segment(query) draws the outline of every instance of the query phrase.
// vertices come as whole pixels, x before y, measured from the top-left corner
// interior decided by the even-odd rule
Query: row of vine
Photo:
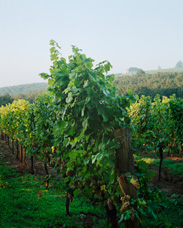
[[[144,151],[148,152],[153,151],[158,152],[160,157],[159,176],[159,180],[161,177],[161,164],[163,160],[163,152],[167,152],[167,155],[173,154],[182,153],[183,145],[183,99],[174,97],[176,96],[174,95],[169,98],[165,97],[164,96],[161,100],[159,95],[156,95],[152,101],[152,98],[143,96],[133,104],[131,106],[129,110],[129,115],[131,116],[133,129],[132,128],[134,143],[134,147],[138,148],[139,151]]]

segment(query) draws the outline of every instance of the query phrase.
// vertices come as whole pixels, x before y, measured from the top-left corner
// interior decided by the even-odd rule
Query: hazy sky
[[[71,45],[77,45],[88,56],[96,60],[96,64],[101,61],[105,60],[109,60],[113,66],[112,73],[119,73],[131,66],[135,66],[145,70],[156,69],[159,67],[166,68],[174,67],[179,60],[183,60],[183,0],[0,0],[0,87],[37,82],[44,82],[38,75],[42,72],[49,72],[50,61],[49,44],[50,39],[56,40],[62,48],[63,57],[67,58],[71,53]]]

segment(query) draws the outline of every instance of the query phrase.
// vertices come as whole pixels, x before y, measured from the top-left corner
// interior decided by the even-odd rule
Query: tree
[[[144,75],[145,73],[146,72],[141,69],[138,69],[137,73],[135,74],[140,75]]]
[[[180,59],[180,61],[178,61],[175,67],[176,68],[183,68],[183,63]]]
[[[0,96],[0,106],[8,104],[11,104],[12,103],[14,99],[7,93],[6,95]]]

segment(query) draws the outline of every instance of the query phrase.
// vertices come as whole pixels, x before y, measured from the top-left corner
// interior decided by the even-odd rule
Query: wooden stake
[[[23,148],[23,163],[25,163],[25,148]]]
[[[20,145],[20,150],[19,159],[22,163],[22,145]]]
[[[70,216],[69,208],[70,200],[68,196],[68,192],[67,194],[66,201],[66,212],[67,216]]]
[[[120,177],[118,179],[120,185],[122,196],[129,195],[131,199],[135,199],[137,198],[136,191],[135,187],[130,183],[128,182],[127,181],[124,175],[125,173],[129,172],[133,174],[134,172],[134,167],[133,156],[131,148],[131,137],[130,130],[129,128],[125,128],[123,129],[118,129],[114,131],[114,137],[119,139],[121,144],[121,146],[116,152],[116,158],[117,162],[116,166],[119,173],[120,173]],[[133,222],[131,219],[125,221],[125,228],[139,228],[139,222],[137,218],[135,218]],[[136,205],[133,206],[136,207]]]
[[[7,142],[9,147],[10,147],[9,140],[10,142],[9,137],[8,135],[8,141]]]
[[[12,139],[11,141],[12,153],[13,155],[14,153],[14,140]]]
[[[16,151],[17,151],[16,155],[16,159],[18,159],[19,148],[18,141],[17,139],[16,142]]]
[[[114,137],[119,139],[121,144],[121,146],[116,152],[117,163],[117,167],[120,172],[120,174],[128,172],[133,173],[134,173],[134,167],[133,156],[131,148],[131,135],[130,130],[129,128],[125,128],[123,129],[119,129],[114,131]]]

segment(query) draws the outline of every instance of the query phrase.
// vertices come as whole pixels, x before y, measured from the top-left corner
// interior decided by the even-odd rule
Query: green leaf
[[[128,90],[127,92],[129,96],[130,96],[134,95],[134,92],[132,90]]]
[[[67,183],[70,179],[70,177],[65,177],[64,179],[64,183]]]
[[[111,97],[111,93],[108,91],[106,87],[103,87],[102,92],[103,90],[104,95],[108,96],[106,97]]]
[[[70,103],[72,101],[73,97],[71,92],[69,92],[68,97],[66,99],[66,103]]]
[[[89,82],[90,81],[86,80],[84,82],[83,88],[84,86],[84,88],[88,86]]]
[[[105,148],[105,144],[104,143],[100,143],[98,147],[99,150],[103,150]]]
[[[63,144],[64,147],[68,147],[70,143],[70,138],[65,138]]]
[[[68,122],[64,121],[63,121],[59,124],[59,128],[66,128],[68,126]]]
[[[130,211],[132,210],[126,210],[124,216],[124,220],[130,220],[132,212]]]
[[[83,117],[84,116],[85,106],[84,106],[81,111],[81,116]]]
[[[112,83],[114,81],[115,75],[113,74],[111,75],[107,75],[107,77],[106,77],[109,82]]]
[[[82,123],[83,128],[86,129],[87,129],[88,123],[88,118],[84,119],[84,121]]]
[[[75,131],[75,127],[70,127],[68,131],[67,130],[67,135],[72,136],[74,135]]]
[[[103,121],[106,122],[108,121],[108,113],[105,107],[105,106],[100,105],[98,108],[98,110],[97,110],[99,115],[102,115]]]
[[[81,193],[80,189],[76,189],[75,191],[74,189],[74,197],[76,197]]]
[[[123,222],[124,218],[124,214],[122,214],[119,221],[118,220],[119,223]]]

